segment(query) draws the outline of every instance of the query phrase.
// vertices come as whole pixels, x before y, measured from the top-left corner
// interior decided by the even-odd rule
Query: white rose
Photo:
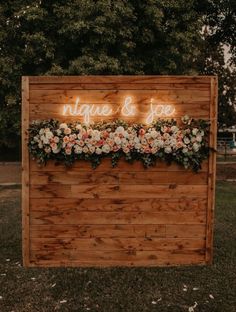
[[[65,151],[65,152],[67,155],[71,155],[71,151],[72,152],[70,148],[66,148]]]
[[[59,126],[60,129],[66,129],[68,127],[66,123],[61,123]]]
[[[166,146],[168,147],[165,147],[164,152],[169,154],[170,152],[171,154],[172,150],[170,146]]]
[[[126,130],[123,134],[125,138],[129,138],[130,135],[129,134]]]
[[[76,126],[76,130],[81,130],[82,128],[81,124],[77,124]]]
[[[157,147],[152,147],[151,152],[153,154],[154,154],[158,151]]]
[[[56,130],[57,135],[59,135],[63,132],[59,129]]]
[[[174,133],[178,131],[179,130],[177,126],[172,126],[171,129],[172,132]]]
[[[183,154],[184,153],[187,153],[188,151],[188,149],[186,147],[182,149]]]
[[[94,146],[90,146],[89,149],[90,153],[92,153],[92,155],[95,151],[95,147]]]
[[[71,129],[69,128],[65,128],[64,131],[65,134],[67,135],[71,134]]]
[[[82,150],[83,150],[83,153],[88,153],[89,151],[88,147],[86,146],[84,146]]]
[[[98,133],[94,134],[93,133],[92,139],[98,141],[100,140],[100,133],[96,134]]]
[[[114,131],[118,133],[123,133],[125,131],[123,127],[121,126],[117,127],[118,128]]]
[[[196,137],[197,142],[202,142],[202,137],[199,133]]]
[[[54,135],[53,134],[51,131],[47,131],[49,132],[46,132],[45,137],[46,135],[46,138],[50,140],[51,139],[52,139]]]
[[[34,140],[35,142],[39,142],[39,137],[38,136],[34,136]]]
[[[142,147],[141,143],[136,143],[134,146],[136,150],[142,149],[140,148]]]
[[[200,146],[198,143],[194,143],[193,146],[193,150],[196,152],[199,150]]]
[[[74,152],[77,154],[81,154],[83,151],[82,147],[81,147],[77,145],[76,145],[74,149]]]
[[[120,145],[121,143],[121,139],[118,137],[116,137],[115,136],[114,141],[116,145]]]
[[[153,139],[157,138],[158,134],[157,131],[153,130],[150,132],[150,134]]]
[[[155,141],[156,143],[154,144],[158,147],[163,148],[164,144],[164,141],[160,139],[159,139]]]
[[[95,153],[99,155],[102,153],[102,149],[98,147],[98,149],[97,147]]]
[[[198,130],[199,129],[195,128],[192,130],[192,133],[195,137],[198,132]]]
[[[105,153],[109,153],[110,151],[110,146],[108,144],[104,144],[102,147],[102,151]]]
[[[40,135],[43,135],[44,133],[44,129],[42,127],[39,132]]]
[[[170,143],[171,147],[175,147],[177,143],[175,138],[171,138],[170,141]]]
[[[189,144],[190,142],[189,138],[188,137],[184,137],[184,142],[185,144]]]
[[[41,141],[38,143],[38,146],[41,150],[43,147],[43,143]]]
[[[124,147],[123,150],[123,152],[127,154],[128,152],[129,154],[130,150],[128,147]]]
[[[51,152],[51,148],[49,147],[45,147],[44,151],[49,154]]]
[[[44,144],[49,144],[49,140],[45,137],[44,136],[42,140]]]
[[[56,154],[60,152],[60,148],[54,148],[56,149],[52,149],[52,151],[55,155]]]

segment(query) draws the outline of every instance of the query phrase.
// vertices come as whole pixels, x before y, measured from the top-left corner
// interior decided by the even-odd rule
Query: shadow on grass
[[[202,266],[163,268],[123,268],[91,269],[69,268],[47,269],[26,269],[21,267],[21,223],[19,191],[9,198],[0,198],[0,312],[13,311],[17,312],[48,311],[101,311],[110,312],[114,311],[135,312],[153,311],[168,312],[188,311],[201,312],[236,312],[236,246],[235,242],[236,236],[236,184],[221,182],[217,187],[216,215],[214,245],[214,264],[210,266]],[[188,309],[195,304],[195,309]]]

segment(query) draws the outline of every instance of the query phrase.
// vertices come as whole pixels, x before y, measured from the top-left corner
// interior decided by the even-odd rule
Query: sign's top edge
[[[92,83],[96,84],[120,83],[120,84],[125,83],[135,84],[136,83],[144,83],[142,84],[151,83],[191,83],[189,82],[196,83],[209,83],[213,79],[217,79],[217,76],[212,76],[198,75],[194,76],[178,75],[174,76],[148,75],[112,75],[86,75],[82,76],[23,76],[22,79],[26,79],[30,81],[28,82],[33,84],[42,83],[82,83],[86,84]]]

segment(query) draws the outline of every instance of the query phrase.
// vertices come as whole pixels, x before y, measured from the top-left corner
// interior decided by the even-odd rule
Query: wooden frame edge
[[[29,207],[29,155],[27,146],[28,144],[28,139],[29,117],[29,77],[23,75],[22,80],[22,104],[21,108],[22,124],[22,179],[22,244],[23,248],[22,252],[23,260],[23,266],[29,266]]]
[[[28,76],[30,84],[39,84],[62,83],[82,83],[86,84],[95,83],[128,83],[134,79],[137,81],[132,81],[132,83],[146,83],[142,80],[157,79],[186,79],[190,81],[195,80],[201,79],[201,83],[206,83],[206,84],[210,83],[213,76],[203,75],[194,75],[190,76],[186,75],[76,75],[78,76],[70,75],[65,75],[61,76]],[[159,82],[157,83],[166,83],[164,82]]]
[[[216,171],[216,160],[217,138],[217,127],[218,93],[218,78],[219,77],[215,76],[211,78],[211,92],[210,115],[211,122],[210,126],[209,145],[214,150],[210,151],[209,164],[208,188],[208,200],[207,213],[206,236],[206,264],[212,264],[213,260],[213,234],[214,226],[213,222],[215,205],[215,193]]]

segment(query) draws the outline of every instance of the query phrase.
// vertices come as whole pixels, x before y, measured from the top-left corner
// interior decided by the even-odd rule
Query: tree
[[[202,35],[204,40],[202,44],[201,54],[198,59],[198,64],[199,72],[203,74],[218,75],[219,81],[219,92],[218,96],[219,100],[218,113],[218,117],[219,127],[236,125],[236,43],[236,2],[233,0],[223,0],[211,1],[206,0],[199,3],[198,10],[202,17],[204,24]],[[225,55],[225,48],[228,47],[230,57],[228,61]]]
[[[50,0],[6,0],[0,6],[0,85],[0,146],[17,144],[20,137],[20,76],[25,75],[60,75],[83,74],[196,74],[200,72],[204,72],[205,62],[203,50],[210,45],[209,38],[203,38],[200,33],[208,15],[212,21],[219,24],[218,12],[223,4],[223,0],[217,0],[217,6],[209,0],[157,0]],[[220,38],[227,37],[227,41],[233,46],[232,29],[226,31],[227,27],[220,27],[225,31],[216,36]],[[227,25],[231,21],[229,17],[226,22],[221,25]],[[206,4],[207,8],[202,7],[202,3]]]

